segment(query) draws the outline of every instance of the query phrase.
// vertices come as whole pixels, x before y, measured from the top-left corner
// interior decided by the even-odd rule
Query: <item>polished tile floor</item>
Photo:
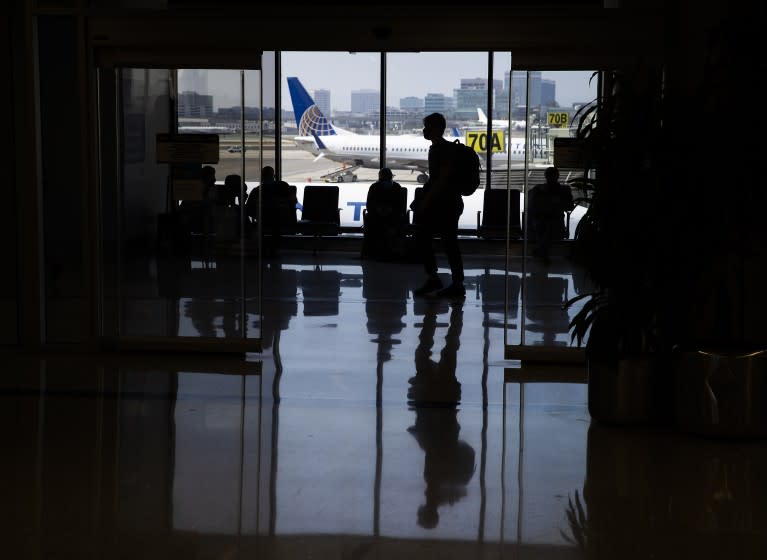
[[[664,431],[614,429],[590,422],[583,368],[537,369],[535,375],[525,374],[518,362],[503,360],[504,332],[512,343],[525,330],[528,343],[567,344],[567,314],[560,301],[577,293],[578,281],[557,258],[545,269],[523,269],[542,281],[523,300],[512,280],[510,302],[504,298],[503,259],[467,256],[467,298],[462,302],[413,300],[412,291],[422,280],[420,268],[324,255],[284,257],[265,264],[263,310],[264,353],[240,357],[151,354],[18,356],[8,359],[0,383],[0,413],[4,458],[0,465],[3,558],[378,558],[767,558],[767,446],[763,443],[721,443]],[[179,308],[178,333],[222,332],[225,321],[193,297]]]

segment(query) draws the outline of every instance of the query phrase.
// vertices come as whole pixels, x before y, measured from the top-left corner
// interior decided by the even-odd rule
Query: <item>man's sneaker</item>
[[[424,284],[413,292],[415,296],[421,296],[429,294],[438,290],[442,289],[443,285],[441,281],[438,277],[429,277]]]
[[[465,288],[463,284],[459,284],[452,283],[448,287],[438,290],[434,295],[441,298],[464,298],[466,292]]]

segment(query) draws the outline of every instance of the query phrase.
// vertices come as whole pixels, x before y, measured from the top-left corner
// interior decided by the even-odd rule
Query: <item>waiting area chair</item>
[[[369,256],[375,258],[391,258],[404,255],[409,215],[407,205],[407,189],[403,187],[392,187],[391,192],[387,194],[384,200],[380,200],[381,205],[386,208],[386,212],[382,213],[375,208],[365,208],[362,213],[364,238],[362,252],[363,257]]]
[[[274,200],[270,200],[264,201],[264,207],[262,215],[265,235],[270,235],[274,232],[278,232],[281,235],[291,235],[297,233],[297,213],[294,203],[286,203],[286,198],[290,200],[296,200],[297,188],[295,185],[289,185],[289,197],[284,197]],[[255,232],[255,229],[258,223],[258,207],[259,187],[257,187],[251,192],[246,205],[246,214],[251,225],[251,232]]]
[[[520,203],[521,193],[518,189],[485,188],[483,196],[483,209],[477,212],[477,236],[484,239],[505,239],[507,231],[507,208],[509,219],[509,239],[520,239],[522,232],[520,221]]]
[[[303,195],[301,219],[297,223],[297,231],[303,235],[311,235],[316,239],[323,236],[337,236],[340,232],[340,225],[339,190],[338,186],[326,185],[305,185]],[[313,251],[316,253],[316,243]]]

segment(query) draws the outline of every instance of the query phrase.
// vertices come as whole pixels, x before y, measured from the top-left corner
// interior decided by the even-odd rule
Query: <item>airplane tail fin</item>
[[[479,121],[483,124],[487,124],[487,117],[484,112],[481,108],[477,108],[477,112]]]
[[[322,136],[335,135],[336,133],[332,125],[319,109],[312,98],[297,77],[287,77],[289,91],[293,107],[299,135],[302,136]]]

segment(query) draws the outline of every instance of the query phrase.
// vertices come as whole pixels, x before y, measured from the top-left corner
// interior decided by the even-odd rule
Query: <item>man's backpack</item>
[[[472,195],[478,187],[480,182],[480,162],[479,157],[475,150],[456,139],[453,144],[456,148],[456,156],[457,170],[455,174],[455,180],[458,184],[461,195],[466,196]]]

